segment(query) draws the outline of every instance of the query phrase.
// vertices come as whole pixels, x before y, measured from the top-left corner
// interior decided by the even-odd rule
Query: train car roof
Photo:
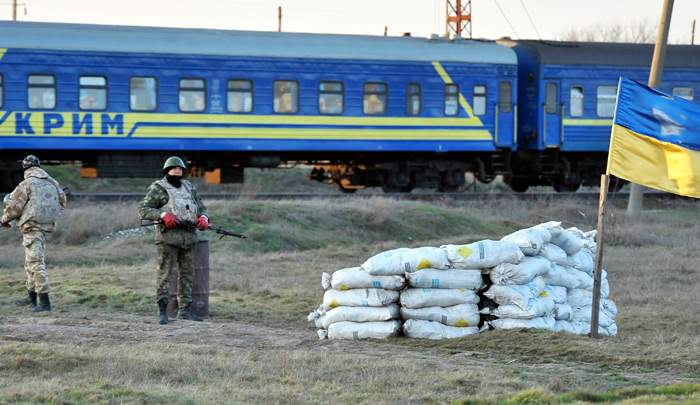
[[[500,39],[498,43],[511,47],[521,46],[526,49],[539,55],[540,61],[546,64],[566,65],[629,66],[651,66],[655,44],[580,42]],[[686,45],[668,45],[664,65],[668,67],[681,67],[700,68],[700,46]]]
[[[99,25],[0,21],[0,48],[12,48],[49,50],[115,52],[255,57],[309,58],[314,59],[347,59],[397,61],[424,61],[517,64],[517,59],[513,51],[492,41],[435,39],[412,37],[396,37],[249,31],[238,31],[203,29]]]

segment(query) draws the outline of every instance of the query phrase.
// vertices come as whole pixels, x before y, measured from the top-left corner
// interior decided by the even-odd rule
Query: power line
[[[530,16],[528,11],[525,6],[523,2],[523,0],[520,0],[520,2],[525,12],[535,31],[537,35],[540,40],[542,39],[533,21]]]
[[[498,1],[496,0],[494,0],[494,2],[498,8],[501,13],[513,32],[517,39],[520,39],[517,33],[507,17],[498,3]]]

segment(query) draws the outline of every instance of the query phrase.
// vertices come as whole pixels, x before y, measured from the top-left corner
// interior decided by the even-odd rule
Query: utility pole
[[[696,20],[694,20],[692,21],[691,34],[691,39],[690,44],[693,45],[694,45],[694,40],[695,24]]]
[[[282,20],[282,8],[280,5],[278,8],[278,32],[281,32]]]
[[[13,0],[13,4],[12,13],[13,17],[12,18],[13,21],[16,21],[17,17],[17,0]]]
[[[674,0],[664,0],[664,4],[652,62],[650,74],[648,83],[649,87],[659,89],[664,65],[666,52],[668,35]],[[643,194],[645,187],[639,184],[631,183],[630,197],[629,197],[627,213],[630,216],[635,216],[639,214],[642,208]]]
[[[462,33],[466,33],[471,40],[472,36],[471,15],[471,0],[446,0],[446,34],[455,33],[461,36],[466,36]]]

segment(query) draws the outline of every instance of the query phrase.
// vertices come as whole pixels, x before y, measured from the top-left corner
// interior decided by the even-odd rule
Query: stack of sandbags
[[[488,327],[493,328],[508,329],[518,327],[544,328],[556,331],[563,330],[579,334],[589,334],[592,298],[595,249],[595,231],[585,233],[575,228],[563,229],[558,222],[552,221],[519,231],[502,238],[517,244],[526,256],[521,263],[514,265],[499,265],[489,270],[489,277],[494,284],[483,294],[497,304],[481,310],[483,315],[488,317]],[[601,299],[601,308],[610,308],[600,312],[599,333],[613,335],[617,332],[612,312],[617,312],[613,302]],[[603,270],[603,281],[601,285],[601,298],[607,298],[609,287]]]
[[[447,268],[428,268],[406,273],[408,287],[401,292],[401,314],[404,321],[403,331],[406,336],[416,338],[443,339],[467,336],[478,332],[481,319],[478,305],[480,301],[477,292],[484,288],[482,269],[507,261],[517,262],[523,255],[515,244],[486,240],[466,245],[445,245],[440,248],[447,256]]]
[[[327,290],[324,294],[323,302],[319,308],[309,314],[308,321],[314,321],[318,329],[319,338],[345,339],[384,338],[398,335],[401,330],[399,307],[399,291],[405,287],[405,279],[399,275],[392,275],[376,276],[368,274],[362,267],[353,267],[336,271],[332,275],[328,273],[322,273],[322,287]]]

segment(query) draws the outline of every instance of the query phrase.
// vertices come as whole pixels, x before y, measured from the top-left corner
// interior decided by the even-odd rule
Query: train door
[[[550,147],[559,147],[562,143],[562,113],[563,105],[560,94],[560,82],[557,80],[544,79],[544,99],[542,105],[542,144],[539,146],[543,149]]]
[[[498,99],[494,106],[495,112],[494,143],[496,147],[504,147],[511,148],[516,143],[515,132],[516,131],[515,124],[515,105],[513,102],[513,84],[509,81],[500,81],[498,91]]]

